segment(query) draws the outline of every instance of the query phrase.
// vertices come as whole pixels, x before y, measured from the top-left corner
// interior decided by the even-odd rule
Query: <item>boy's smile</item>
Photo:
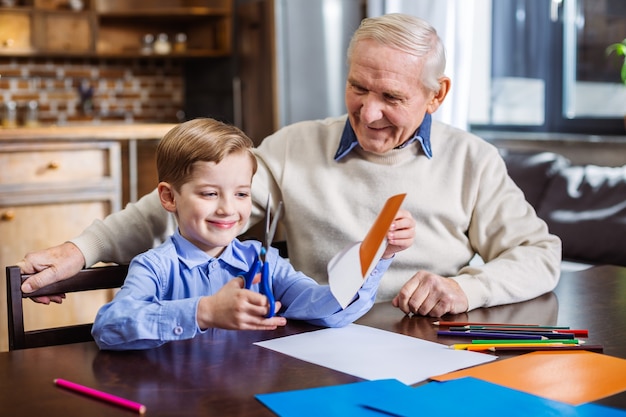
[[[220,163],[208,162],[195,162],[191,180],[182,185],[179,191],[173,190],[173,210],[176,214],[181,235],[211,256],[217,257],[230,242],[238,236],[250,217],[251,211],[251,183],[253,172],[253,167],[248,154],[241,152],[226,156]]]

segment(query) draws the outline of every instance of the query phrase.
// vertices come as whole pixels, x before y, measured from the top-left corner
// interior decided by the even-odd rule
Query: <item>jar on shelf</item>
[[[33,100],[32,100],[27,103],[24,118],[24,126],[29,127],[35,127],[39,125],[39,121],[38,102]]]
[[[186,51],[187,47],[187,35],[184,33],[177,33],[175,36],[174,42],[174,46],[173,48],[175,53],[183,53]]]
[[[156,54],[165,55],[171,53],[171,45],[169,41],[168,35],[164,33],[159,33],[154,42],[153,49]]]
[[[149,34],[145,34],[142,38],[142,43],[140,51],[140,53],[144,55],[148,55],[152,54],[154,50],[154,46],[155,38],[153,34],[147,33]]]
[[[4,103],[2,117],[2,126],[6,128],[12,128],[17,127],[17,123],[18,119],[17,114],[17,103],[14,101],[8,101]]]

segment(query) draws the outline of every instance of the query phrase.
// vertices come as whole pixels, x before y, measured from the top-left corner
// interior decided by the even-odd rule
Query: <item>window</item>
[[[626,38],[626,0],[499,0],[492,2],[491,28],[490,77],[489,93],[481,111],[473,111],[470,115],[471,129],[549,132],[568,132],[598,134],[624,134],[624,118],[626,114],[626,87],[620,81],[621,61],[615,55],[607,56],[606,46]]]

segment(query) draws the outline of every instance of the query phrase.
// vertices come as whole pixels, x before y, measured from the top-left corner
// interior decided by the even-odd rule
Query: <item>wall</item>
[[[4,104],[9,101],[15,101],[21,109],[18,113],[21,117],[28,101],[37,101],[39,121],[42,125],[102,122],[177,122],[179,117],[184,117],[184,69],[181,61],[162,59],[139,60],[125,59],[44,58],[22,58],[0,57],[0,104],[4,109]],[[87,100],[81,102],[79,90],[80,85],[93,89],[92,107]]]

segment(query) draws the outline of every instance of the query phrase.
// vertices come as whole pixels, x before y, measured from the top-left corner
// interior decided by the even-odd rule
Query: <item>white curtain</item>
[[[477,7],[485,5],[488,0],[367,0],[367,13],[369,17],[390,13],[400,12],[416,16],[428,21],[437,31],[445,46],[447,59],[446,74],[452,80],[451,89],[442,106],[432,117],[436,119],[463,129],[468,129],[468,121],[470,97],[470,88],[472,84],[472,61],[476,20]]]

